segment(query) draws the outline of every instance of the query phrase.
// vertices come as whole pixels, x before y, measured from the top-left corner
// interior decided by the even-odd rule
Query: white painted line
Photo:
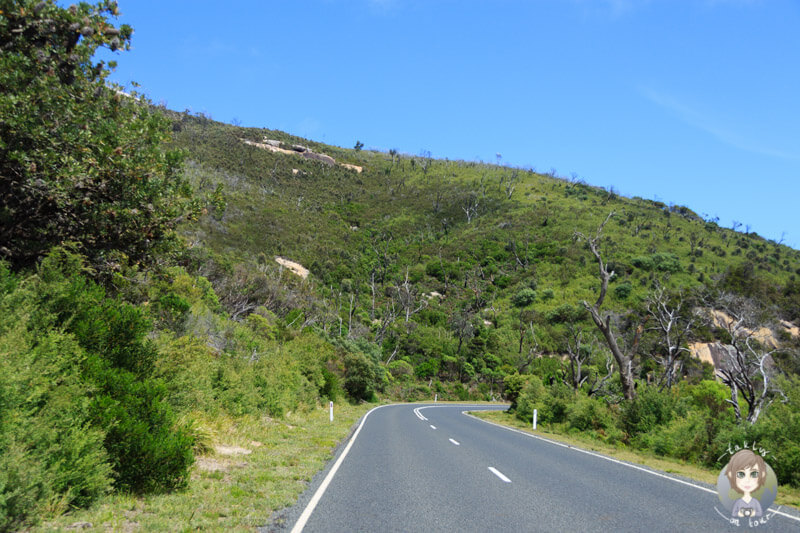
[[[511,483],[511,480],[503,474],[493,467],[488,467],[489,470],[505,483]]]
[[[458,446],[461,444],[455,440],[451,438],[448,440],[455,445]]]
[[[435,430],[437,429],[436,426],[432,425],[430,425],[431,428]]]
[[[325,478],[316,491],[291,531],[291,533],[300,533],[303,529],[314,510],[340,466],[352,446],[365,423],[368,416],[374,411],[382,407],[386,407],[388,405],[382,405],[372,409],[365,414],[361,422],[348,443]]]
[[[489,424],[536,439],[555,445],[599,458],[624,466],[685,485],[716,495],[718,491],[660,473],[641,466],[622,461],[597,453],[559,442],[503,425],[476,417],[470,414],[466,410],[461,413],[483,422]],[[800,522],[800,518],[774,509],[774,513],[791,519]]]
[[[415,408],[413,411],[414,413],[419,419],[423,421],[427,421],[428,419],[421,414],[420,409],[421,408]]]

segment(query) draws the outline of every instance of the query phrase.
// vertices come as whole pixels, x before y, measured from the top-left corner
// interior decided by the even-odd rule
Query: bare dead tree
[[[468,311],[460,311],[453,315],[450,321],[450,325],[458,340],[458,345],[456,353],[460,354],[463,342],[470,339],[474,336],[474,326],[472,321],[473,315]]]
[[[518,319],[519,345],[518,353],[522,355],[523,343],[529,329],[530,327],[531,334],[533,337],[533,323],[535,316],[534,310],[520,310]]]
[[[536,336],[533,322],[528,324],[528,329],[530,333],[530,341],[527,353],[524,359],[520,359],[519,364],[516,366],[521,374],[532,364],[533,360],[542,356],[543,352]]]
[[[514,170],[508,178],[502,177],[501,180],[501,184],[504,188],[506,195],[507,199],[511,199],[516,187],[516,185],[519,181],[519,175],[517,170]]]
[[[357,307],[358,303],[357,296],[354,292],[349,295],[348,323],[348,331],[347,335],[349,339],[352,334],[352,329],[353,317]]]
[[[605,339],[617,364],[624,398],[631,401],[636,395],[633,374],[633,358],[637,346],[640,333],[643,328],[639,328],[631,348],[627,351],[623,351],[620,347],[616,335],[611,326],[611,314],[607,312],[602,312],[601,308],[605,298],[609,281],[614,274],[614,270],[608,271],[607,264],[603,261],[600,251],[600,244],[603,228],[615,213],[612,211],[598,228],[595,237],[589,238],[576,231],[576,238],[585,240],[597,262],[599,269],[600,289],[598,297],[595,303],[591,306],[586,300],[582,301],[583,306],[590,312],[593,321]]]
[[[586,391],[589,396],[596,394],[604,388],[606,382],[613,376],[613,364],[610,356],[606,356],[606,375],[601,378],[599,372],[584,371],[584,365],[590,364],[591,356],[596,350],[596,339],[592,336],[586,336],[583,328],[576,324],[570,322],[567,326],[567,333],[565,338],[567,354],[569,362],[567,366],[568,374],[564,369],[564,365],[562,361],[562,382],[577,391],[586,385]]]
[[[396,303],[393,295],[384,307],[378,329],[375,335],[375,343],[381,345],[389,328],[396,320],[399,314],[399,310]]]
[[[376,289],[375,276],[376,272],[374,268],[371,270],[370,277],[371,301],[370,320],[375,320],[375,301]]]
[[[521,254],[518,249],[516,239],[511,241],[510,246],[512,253],[515,259],[515,271],[518,265],[522,270],[526,270],[529,264],[528,250],[529,246],[529,242],[527,238],[526,238],[524,243],[525,247],[524,251]]]
[[[743,397],[748,407],[746,421],[750,424],[755,424],[761,413],[778,395],[783,396],[783,392],[777,387],[774,378],[775,370],[771,356],[778,350],[769,348],[756,338],[756,332],[764,326],[765,322],[763,311],[750,299],[728,293],[721,293],[713,303],[713,308],[721,312],[712,312],[708,318],[728,333],[731,343],[725,351],[726,355],[717,370],[724,384],[730,388],[732,398],[725,400],[732,405],[737,422],[741,422],[743,418],[739,404],[739,394]]]
[[[417,301],[417,292],[409,281],[409,271],[407,267],[404,282],[396,287],[397,294],[399,303],[403,308],[405,315],[405,322],[408,323],[411,316],[417,313],[427,307],[428,302],[424,298]]]
[[[676,374],[679,374],[683,366],[681,355],[690,351],[683,346],[695,324],[696,315],[690,310],[685,309],[683,294],[678,294],[675,299],[671,299],[664,287],[658,285],[646,300],[646,309],[655,326],[649,328],[658,332],[661,343],[665,351],[664,355],[656,355],[655,358],[663,370],[659,385],[662,391],[665,387],[669,390],[676,380]]]
[[[479,204],[479,200],[477,194],[472,192],[465,196],[461,208],[465,213],[467,220],[468,225],[473,218],[477,216]]]

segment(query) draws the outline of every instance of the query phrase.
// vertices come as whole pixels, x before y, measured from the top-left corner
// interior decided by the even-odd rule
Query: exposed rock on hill
[[[276,262],[283,266],[302,278],[306,279],[310,271],[298,263],[289,260],[281,257],[275,257]]]
[[[315,160],[331,166],[337,164],[334,158],[328,155],[314,152],[309,148],[305,146],[297,144],[292,145],[289,149],[281,147],[284,145],[281,141],[264,138],[262,143],[257,142],[246,139],[241,139],[242,142],[248,145],[278,153],[290,155],[298,155],[308,159]],[[339,163],[341,167],[361,173],[364,167],[349,164]]]

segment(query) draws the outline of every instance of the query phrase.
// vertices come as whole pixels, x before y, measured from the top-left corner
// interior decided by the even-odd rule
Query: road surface
[[[728,523],[714,488],[491,424],[463,414],[470,409],[505,408],[446,404],[426,405],[383,405],[367,414],[349,442],[323,472],[316,477],[299,502],[262,531],[347,532],[499,532],[548,531],[613,532],[740,531],[755,529],[766,531],[800,531],[800,520],[793,511],[769,509],[759,525],[741,518],[738,526]]]

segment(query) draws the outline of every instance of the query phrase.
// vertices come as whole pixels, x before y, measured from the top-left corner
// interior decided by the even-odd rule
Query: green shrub
[[[517,403],[520,392],[529,381],[531,376],[517,373],[505,376],[503,382],[505,399],[511,403],[509,411],[515,411],[517,407]]]
[[[163,147],[169,135],[169,120],[143,97],[125,98],[105,81],[114,62],[94,61],[98,49],[128,50],[133,28],[122,24],[112,36],[117,8],[112,2],[79,3],[67,10],[53,2],[38,3],[32,0],[3,1],[0,59],[0,117],[0,137],[3,141],[0,175],[5,176],[0,206],[4,253],[16,266],[31,266],[52,246],[65,241],[78,242],[94,264],[107,270],[113,263],[111,250],[119,250],[134,261],[151,260],[159,247],[174,237],[173,229],[181,218],[199,210],[180,171],[183,153]]]
[[[682,269],[679,258],[675,254],[663,252],[652,254],[653,265],[657,271],[671,273],[680,272]]]
[[[350,353],[345,356],[345,366],[344,387],[350,397],[354,400],[360,401],[361,400],[370,401],[374,398],[377,376],[374,363],[369,360],[365,355],[358,353]]]
[[[632,291],[632,286],[629,282],[625,282],[615,286],[614,291],[615,297],[622,300],[627,299],[630,295]]]
[[[549,388],[549,394],[545,399],[545,409],[547,421],[551,423],[561,423],[566,421],[569,406],[576,400],[576,393],[568,386],[559,382]]]
[[[511,298],[511,302],[514,306],[522,308],[532,304],[536,298],[536,292],[532,289],[526,287],[521,289],[515,294]]]
[[[70,336],[55,331],[32,339],[25,331],[26,319],[6,315],[5,321],[9,329],[0,336],[0,464],[0,531],[15,530],[37,517],[43,507],[59,501],[63,511],[69,506],[86,506],[110,490],[112,480],[108,454],[103,446],[104,430],[92,425],[89,404],[93,389],[91,385],[84,382],[81,373],[85,353]]]
[[[638,256],[631,259],[631,264],[637,268],[647,271],[653,270],[655,265],[653,259],[647,256]]]
[[[390,363],[387,367],[391,375],[396,379],[402,380],[406,380],[411,379],[414,373],[414,367],[406,361],[402,360],[395,360]]]
[[[613,418],[607,406],[603,403],[590,397],[580,397],[573,403],[567,407],[566,419],[570,428],[580,431],[603,430],[609,428],[613,425]]]
[[[646,433],[670,421],[673,417],[674,397],[668,392],[659,392],[655,386],[640,387],[636,398],[625,402],[622,406],[620,414],[620,421],[627,434],[632,437],[640,433]]]
[[[569,323],[578,322],[585,319],[588,315],[588,313],[584,307],[579,305],[573,306],[567,303],[565,303],[546,313],[546,320],[551,323]]]
[[[163,385],[153,380],[141,380],[125,369],[105,367],[101,362],[93,372],[102,392],[92,403],[96,426],[107,428],[105,447],[109,454],[114,471],[115,488],[137,493],[162,492],[185,487],[189,479],[189,470],[193,463],[193,439],[186,428],[180,426],[168,404],[162,400],[167,395]]]
[[[545,401],[548,395],[546,387],[542,383],[541,379],[536,376],[526,376],[525,382],[519,393],[517,400],[516,417],[525,421],[531,421],[534,408],[538,410],[538,417],[542,422],[546,422],[547,417],[543,415],[542,411],[545,406]]]

